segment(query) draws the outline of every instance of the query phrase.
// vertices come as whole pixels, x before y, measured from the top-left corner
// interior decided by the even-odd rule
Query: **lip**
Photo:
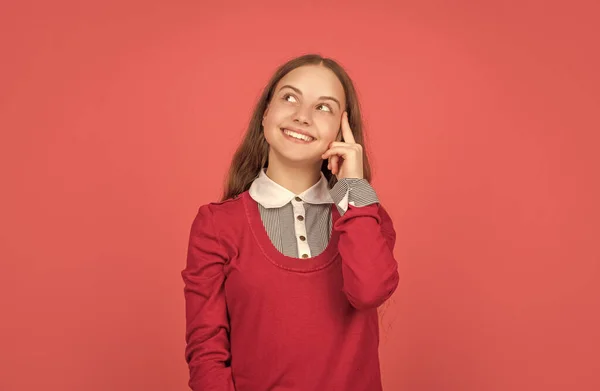
[[[308,132],[297,128],[291,127],[281,127],[280,129],[283,131],[287,129],[288,130],[304,135],[312,138],[313,140],[314,141],[316,139],[313,135]]]

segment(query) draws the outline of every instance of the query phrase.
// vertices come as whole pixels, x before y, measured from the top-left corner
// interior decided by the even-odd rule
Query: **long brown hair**
[[[262,123],[263,116],[271,100],[277,83],[292,70],[305,65],[320,65],[328,68],[335,73],[343,86],[346,98],[346,109],[349,122],[355,141],[363,146],[363,174],[366,181],[371,182],[371,170],[366,151],[363,130],[363,123],[358,98],[353,82],[345,70],[335,60],[323,57],[317,54],[307,54],[295,58],[287,62],[278,68],[265,87],[256,105],[245,135],[243,140],[233,156],[230,168],[224,185],[224,189],[221,201],[235,197],[247,190],[262,168],[268,166],[268,160],[269,146],[263,134]],[[327,167],[328,160],[324,160],[321,169],[328,182],[330,188],[338,181]]]

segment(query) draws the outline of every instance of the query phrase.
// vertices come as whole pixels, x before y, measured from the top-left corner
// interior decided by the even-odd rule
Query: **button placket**
[[[295,235],[297,243],[298,251],[301,258],[306,258],[311,257],[311,252],[307,240],[306,241],[307,236],[305,218],[305,210],[303,201],[299,197],[295,197],[292,201],[294,216]]]

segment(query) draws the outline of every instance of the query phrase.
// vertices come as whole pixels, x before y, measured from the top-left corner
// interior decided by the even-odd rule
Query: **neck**
[[[268,177],[275,182],[295,194],[299,194],[313,186],[320,180],[321,172],[321,162],[317,162],[317,164],[309,165],[305,163],[300,164],[300,163],[293,164],[293,163],[284,164],[281,160],[276,158],[271,154],[266,172]]]

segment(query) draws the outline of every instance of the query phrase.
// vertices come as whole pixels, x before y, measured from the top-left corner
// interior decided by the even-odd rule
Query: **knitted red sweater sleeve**
[[[335,222],[334,228],[340,232],[338,247],[342,260],[343,290],[352,306],[358,309],[376,308],[391,296],[397,287],[399,279],[397,262],[394,257],[393,251],[395,245],[396,235],[391,218],[379,203],[366,206],[358,207],[349,204],[347,212]]]
[[[235,389],[229,364],[231,356],[229,345],[229,324],[224,289],[224,274],[223,267],[227,260],[227,254],[219,241],[219,235],[215,229],[210,205],[202,205],[199,210],[192,224],[188,248],[186,268],[181,272],[185,284],[184,291],[186,314],[186,340],[185,357],[189,367],[190,376],[189,385],[193,391],[234,391]]]

